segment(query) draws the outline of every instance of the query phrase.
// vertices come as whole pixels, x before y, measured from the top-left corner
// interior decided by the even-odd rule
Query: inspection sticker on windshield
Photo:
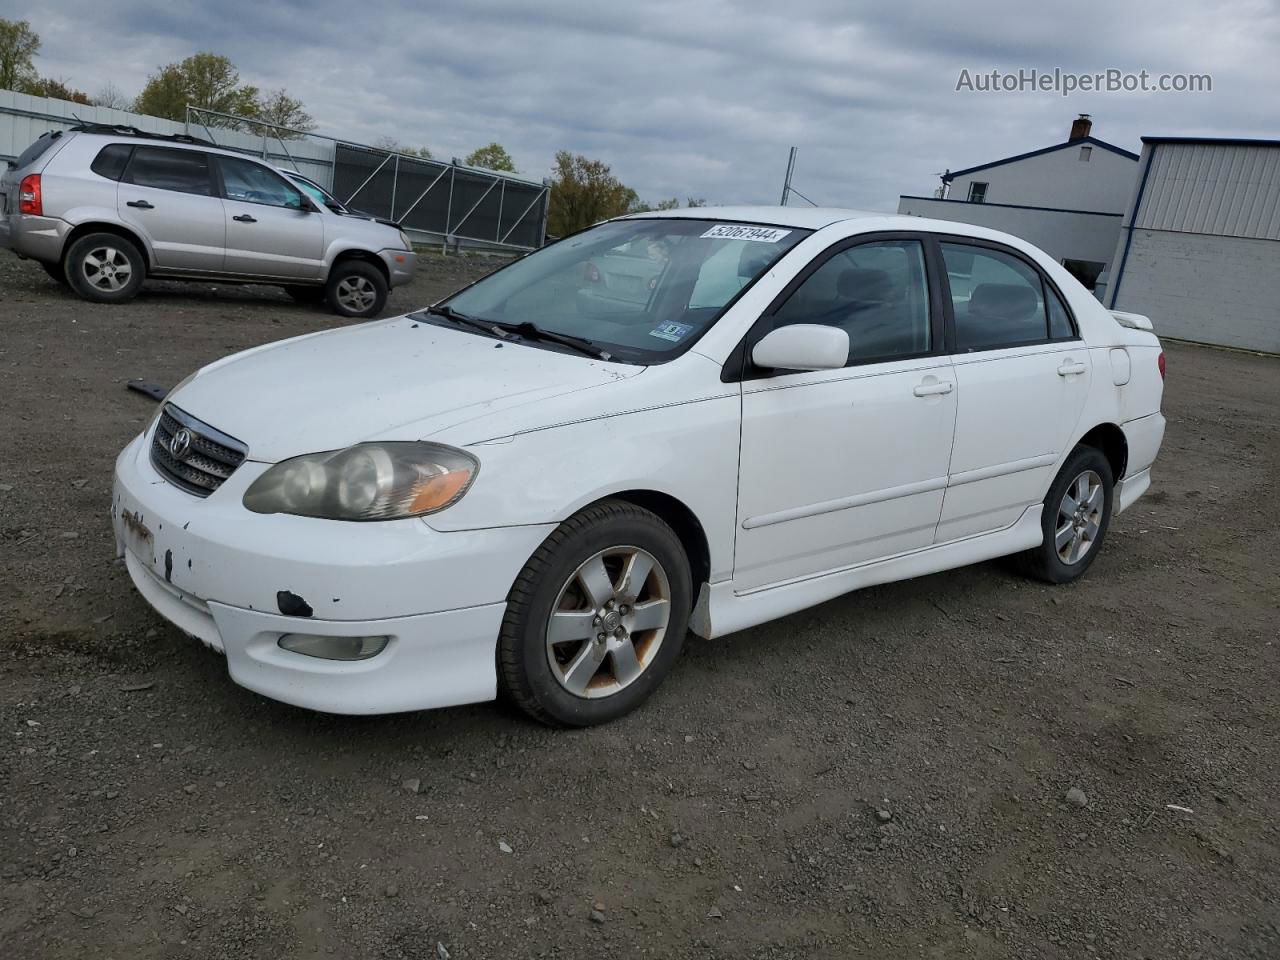
[[[774,243],[789,235],[792,230],[737,224],[718,224],[701,235],[702,238],[714,238],[746,240],[755,242]]]
[[[659,325],[649,332],[650,336],[656,337],[676,343],[680,341],[692,331],[693,326],[676,322],[667,322]]]

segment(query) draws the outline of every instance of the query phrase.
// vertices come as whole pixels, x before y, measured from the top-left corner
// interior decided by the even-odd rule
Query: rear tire
[[[691,570],[679,538],[663,520],[651,512],[622,501],[605,501],[582,510],[561,524],[534,553],[512,587],[498,642],[497,667],[502,692],[531,717],[551,726],[584,727],[607,722],[628,713],[649,697],[671,670],[683,646],[691,604]]]
[[[1017,556],[1018,567],[1028,576],[1053,584],[1064,584],[1080,578],[1093,563],[1103,545],[1112,514],[1114,481],[1110,465],[1103,453],[1095,448],[1081,445],[1076,447],[1067,459],[1045,497],[1042,513],[1043,543]]]
[[[380,313],[385,305],[388,293],[387,281],[380,270],[371,264],[360,260],[342,260],[332,268],[325,289],[327,300],[331,308],[340,315],[353,318],[371,318]]]
[[[62,262],[67,282],[80,297],[90,301],[102,303],[123,303],[133,299],[138,292],[145,278],[146,260],[133,242],[115,234],[107,233],[92,233],[77,239],[67,250]]]
[[[325,299],[326,295],[325,287],[318,285],[289,285],[284,287],[285,292],[297,303],[311,305],[322,303]]]
[[[64,267],[62,262],[57,262],[39,261],[41,266],[50,278],[62,285],[67,285],[68,283]]]

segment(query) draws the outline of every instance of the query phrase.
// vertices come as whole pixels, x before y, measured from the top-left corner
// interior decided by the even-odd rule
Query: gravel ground
[[[674,674],[645,709],[604,729],[549,732],[496,705],[378,718],[332,718],[273,703],[233,686],[220,659],[152,614],[115,560],[107,513],[112,459],[155,408],[122,385],[133,376],[172,384],[195,367],[239,348],[342,322],[266,288],[159,284],[127,308],[80,303],[31,265],[0,257],[0,954],[7,958],[430,958],[516,957],[887,958],[1280,957],[1280,736],[1275,502],[1280,498],[1280,361],[1177,345],[1168,349],[1167,436],[1153,492],[1114,523],[1104,552],[1083,582],[1059,589],[1026,582],[996,563],[864,591],[730,638],[691,642]],[[488,269],[493,262],[429,258],[416,285],[393,293],[391,311],[420,305]]]

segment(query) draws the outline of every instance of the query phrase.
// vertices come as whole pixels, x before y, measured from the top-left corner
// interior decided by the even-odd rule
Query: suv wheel
[[[369,318],[377,315],[385,307],[388,291],[387,282],[379,270],[367,262],[356,260],[345,260],[332,267],[325,289],[328,302],[334,311],[342,316],[356,318]]]
[[[146,266],[144,258],[134,243],[116,234],[94,232],[76,240],[67,250],[62,263],[67,281],[76,293],[86,300],[104,303],[121,303],[131,300],[137,293],[145,277]]]
[[[52,280],[60,284],[67,284],[67,278],[62,262],[39,261],[41,266]]]

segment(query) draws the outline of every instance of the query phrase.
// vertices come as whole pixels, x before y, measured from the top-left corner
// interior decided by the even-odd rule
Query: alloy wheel
[[[367,278],[359,276],[352,276],[341,279],[336,288],[336,297],[340,305],[354,312],[362,312],[370,308],[375,303],[377,296],[374,286]]]
[[[1055,547],[1062,562],[1069,565],[1076,564],[1084,558],[1096,543],[1100,529],[1105,503],[1105,495],[1101,478],[1094,470],[1086,470],[1077,476],[1068,486],[1060,502],[1055,533]]]
[[[132,274],[132,267],[129,260],[119,249],[109,246],[101,246],[90,250],[82,262],[82,268],[85,278],[92,287],[108,292],[116,292],[127,286]]]
[[[652,554],[635,546],[619,546],[602,551],[585,560],[563,585],[546,627],[546,652],[553,676],[572,695],[590,699],[611,696],[636,681],[655,658],[665,636],[671,613],[671,591],[668,575]]]

